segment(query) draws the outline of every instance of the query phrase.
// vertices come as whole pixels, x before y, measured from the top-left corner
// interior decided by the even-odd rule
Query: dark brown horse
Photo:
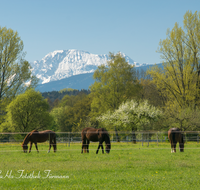
[[[45,142],[45,141],[49,140],[49,151],[47,152],[50,152],[51,147],[53,144],[54,152],[56,152],[56,136],[55,132],[51,131],[52,130],[47,130],[39,132],[36,130],[34,130],[32,131],[25,136],[27,137],[25,137],[23,142],[21,146],[22,146],[24,152],[26,153],[28,149],[28,145],[26,145],[30,142],[29,154],[31,152],[32,144],[33,143],[34,143],[36,148],[37,152],[39,152],[38,150],[37,143]]]
[[[180,152],[184,152],[184,144],[183,135],[179,128],[173,128],[169,129],[168,133],[168,137],[171,144],[171,153],[176,152],[176,145],[178,141],[179,143],[179,148]]]
[[[102,149],[102,153],[104,153],[103,143],[105,140],[106,146],[106,150],[105,148],[106,153],[109,153],[111,148],[111,145],[109,135],[107,131],[103,128],[98,129],[87,127],[89,128],[84,128],[81,133],[82,139],[82,149],[81,153],[83,153],[83,148],[85,153],[86,152],[86,150],[88,154],[89,152],[89,145],[90,141],[95,142],[99,142],[98,148],[97,149],[96,153],[97,155],[99,150],[100,146]]]

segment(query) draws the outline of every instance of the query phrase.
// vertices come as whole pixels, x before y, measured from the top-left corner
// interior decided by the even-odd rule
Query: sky
[[[47,54],[56,50],[63,50],[74,49],[86,51],[95,54],[104,54],[122,52],[138,63],[146,63],[153,64],[163,62],[157,50],[159,46],[159,41],[165,39],[167,28],[172,29],[176,22],[182,27],[184,14],[188,11],[200,11],[200,0],[28,0],[0,0],[0,27],[10,28],[17,32],[24,44],[25,59],[30,62],[37,60],[41,60]]]

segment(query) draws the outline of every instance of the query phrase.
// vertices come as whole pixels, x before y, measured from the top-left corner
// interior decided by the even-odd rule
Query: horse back
[[[85,128],[84,128],[81,133],[82,139],[83,140],[87,140],[95,142],[99,141],[99,136],[98,129],[93,128],[89,127]]]
[[[54,132],[50,130],[46,130],[44,131],[39,131],[41,132],[36,131],[32,132],[32,134],[30,136],[30,140],[33,142],[44,142],[51,139],[55,137],[55,132]]]
[[[182,137],[182,136],[181,132],[179,128],[172,128],[170,129],[169,129],[168,133],[168,137],[171,143],[177,143],[177,141],[180,142],[180,140]]]

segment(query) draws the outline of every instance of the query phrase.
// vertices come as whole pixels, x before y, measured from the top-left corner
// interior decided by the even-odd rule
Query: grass
[[[75,189],[159,189],[200,189],[199,181],[200,177],[200,145],[196,143],[186,143],[184,153],[179,152],[171,154],[169,143],[163,143],[158,146],[155,144],[141,146],[141,143],[135,145],[127,143],[113,143],[110,154],[102,154],[100,149],[98,156],[95,154],[97,146],[95,143],[90,145],[90,154],[81,154],[81,144],[73,144],[69,147],[64,144],[57,144],[58,152],[54,153],[53,152],[47,153],[48,148],[48,144],[38,144],[39,153],[36,152],[33,145],[32,152],[27,154],[23,153],[19,144],[0,144],[0,168],[1,172],[0,177],[0,189]]]

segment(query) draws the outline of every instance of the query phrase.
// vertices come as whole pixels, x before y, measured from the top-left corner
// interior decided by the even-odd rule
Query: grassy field
[[[32,152],[27,154],[23,153],[19,144],[0,144],[0,189],[75,189],[148,189],[200,189],[200,145],[196,143],[186,143],[184,153],[179,152],[171,154],[169,143],[163,143],[158,146],[154,143],[147,147],[147,145],[123,143],[113,143],[110,154],[102,154],[100,150],[99,155],[95,155],[97,144],[90,144],[90,154],[81,154],[81,144],[73,144],[69,147],[64,144],[57,144],[58,152],[54,153],[53,152],[47,153],[48,148],[48,144],[38,144],[39,153],[36,152],[33,145]]]

